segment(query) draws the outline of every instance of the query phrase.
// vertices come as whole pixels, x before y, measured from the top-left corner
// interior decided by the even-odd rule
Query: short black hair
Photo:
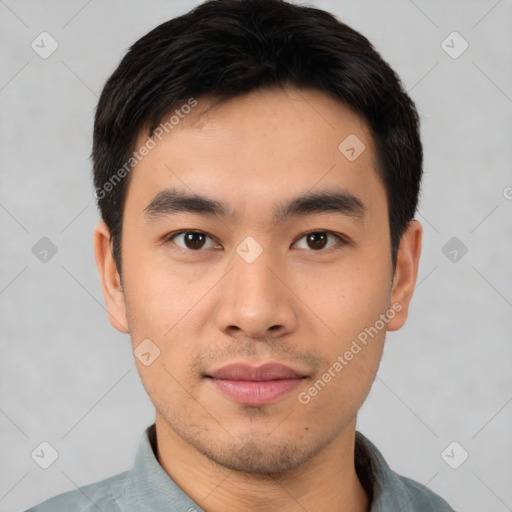
[[[95,116],[92,155],[96,196],[101,214],[110,231],[112,253],[121,274],[121,242],[123,210],[131,169],[136,163],[133,154],[135,142],[145,129],[149,138],[158,126],[175,108],[203,96],[212,96],[220,102],[263,88],[288,86],[317,89],[351,107],[369,126],[376,148],[376,170],[386,189],[388,208],[391,259],[394,268],[401,238],[416,211],[421,183],[423,153],[419,130],[419,117],[415,106],[396,74],[365,37],[327,12],[313,7],[292,4],[282,0],[209,0],[185,14],[161,24],[133,44],[103,88]]]

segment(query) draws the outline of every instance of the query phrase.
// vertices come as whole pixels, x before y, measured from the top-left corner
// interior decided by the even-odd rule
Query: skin
[[[122,241],[122,282],[111,254],[109,229],[100,221],[95,230],[95,253],[110,320],[115,329],[130,334],[134,350],[144,339],[151,339],[161,353],[149,367],[135,359],[142,382],[156,410],[158,460],[164,469],[186,493],[208,512],[255,511],[369,511],[369,502],[354,469],[354,444],[357,412],[367,396],[381,358],[386,330],[397,330],[404,324],[416,280],[421,247],[422,226],[412,220],[401,242],[395,272],[392,268],[386,194],[375,168],[373,143],[367,124],[348,107],[316,90],[266,89],[222,103],[205,112],[211,102],[206,98],[132,170],[124,209]],[[271,404],[256,407],[243,405],[223,395],[203,374],[233,361],[254,364],[278,360],[305,375],[298,388]],[[362,217],[331,213],[302,214],[276,223],[271,207],[306,192],[342,189],[360,198],[366,210]],[[224,202],[233,219],[183,212],[150,218],[144,211],[158,193],[171,187]],[[372,325],[395,304],[402,309],[308,404],[299,403],[298,394],[308,390],[366,328]],[[349,134],[356,134],[367,148],[355,161],[349,161],[337,148]],[[235,250],[247,236],[253,237],[264,250],[254,262],[248,264]],[[321,231],[343,235],[347,244],[332,235],[323,249],[309,244],[304,234]],[[203,248],[187,245],[183,236],[167,237],[184,229],[207,233]],[[147,139],[141,135],[137,148]]]

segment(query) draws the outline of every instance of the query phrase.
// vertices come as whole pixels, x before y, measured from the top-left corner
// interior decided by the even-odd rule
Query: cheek
[[[307,285],[301,294],[307,298],[307,304],[332,332],[316,347],[328,365],[316,377],[312,394],[322,395],[318,402],[326,401],[348,405],[352,403],[354,414],[368,392],[377,371],[382,353],[387,324],[382,318],[390,309],[390,270],[386,265],[386,259],[373,258],[371,264],[363,258],[344,267],[340,265],[337,269],[326,270],[317,274],[314,287]],[[388,320],[395,315],[387,315]]]
[[[156,396],[160,394],[177,393],[174,398],[180,398],[180,383],[192,384],[192,380],[186,373],[197,352],[198,330],[202,324],[197,317],[201,309],[201,299],[213,285],[213,276],[206,278],[198,278],[198,273],[194,271],[195,280],[183,272],[176,270],[177,266],[149,253],[145,255],[141,251],[133,258],[126,257],[125,273],[126,279],[124,285],[132,346],[134,350],[143,340],[150,339],[160,351],[157,359],[148,367],[136,361],[141,378],[150,396]]]
[[[126,256],[125,275],[125,288],[132,331],[145,331],[136,333],[147,337],[163,338],[180,326],[183,320],[192,312],[208,289],[208,279],[198,279],[196,271],[193,279],[190,272],[180,272],[181,266],[173,265],[168,259],[156,258],[149,251],[145,258],[141,251],[133,260]]]
[[[320,268],[299,277],[295,285],[298,294],[314,314],[324,322],[338,339],[345,340],[356,336],[364,329],[371,326],[388,307],[390,296],[390,270],[380,261],[365,262],[363,258],[354,258],[346,263],[335,264]]]
[[[323,429],[338,431],[354,418],[365,399],[371,387],[377,370],[380,357],[379,345],[375,344],[371,349],[354,356],[352,360],[343,365],[338,360],[338,365],[333,364],[315,379],[311,381],[310,385],[299,394],[298,400],[302,407],[303,413],[308,420],[318,425]]]
[[[335,333],[319,340],[317,348],[326,364],[310,382],[302,397],[302,403],[311,402],[310,414],[314,412],[329,422],[327,415],[333,424],[353,417],[369,392],[380,363],[385,339],[387,322],[381,319],[390,311],[388,304],[389,294],[382,291],[382,287],[359,285],[352,288],[347,285],[345,294],[333,293],[327,310],[323,310],[320,315]],[[334,404],[340,405],[338,410],[332,409]]]

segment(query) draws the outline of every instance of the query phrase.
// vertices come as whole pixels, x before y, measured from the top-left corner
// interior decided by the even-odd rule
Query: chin
[[[294,470],[306,463],[321,451],[329,444],[329,440],[305,440],[301,443],[291,442],[290,438],[284,439],[276,439],[270,444],[267,434],[257,442],[252,434],[247,441],[243,439],[227,441],[225,444],[213,443],[209,440],[193,441],[195,448],[212,461],[228,469],[242,473],[257,474],[279,474]]]

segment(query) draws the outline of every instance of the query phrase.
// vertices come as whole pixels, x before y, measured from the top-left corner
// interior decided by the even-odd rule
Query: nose
[[[242,335],[256,339],[261,338],[278,337],[296,330],[298,319],[296,298],[293,294],[289,276],[285,269],[279,266],[268,258],[264,252],[254,261],[249,263],[237,255],[234,259],[234,266],[224,280],[216,319],[219,329],[229,335]]]

